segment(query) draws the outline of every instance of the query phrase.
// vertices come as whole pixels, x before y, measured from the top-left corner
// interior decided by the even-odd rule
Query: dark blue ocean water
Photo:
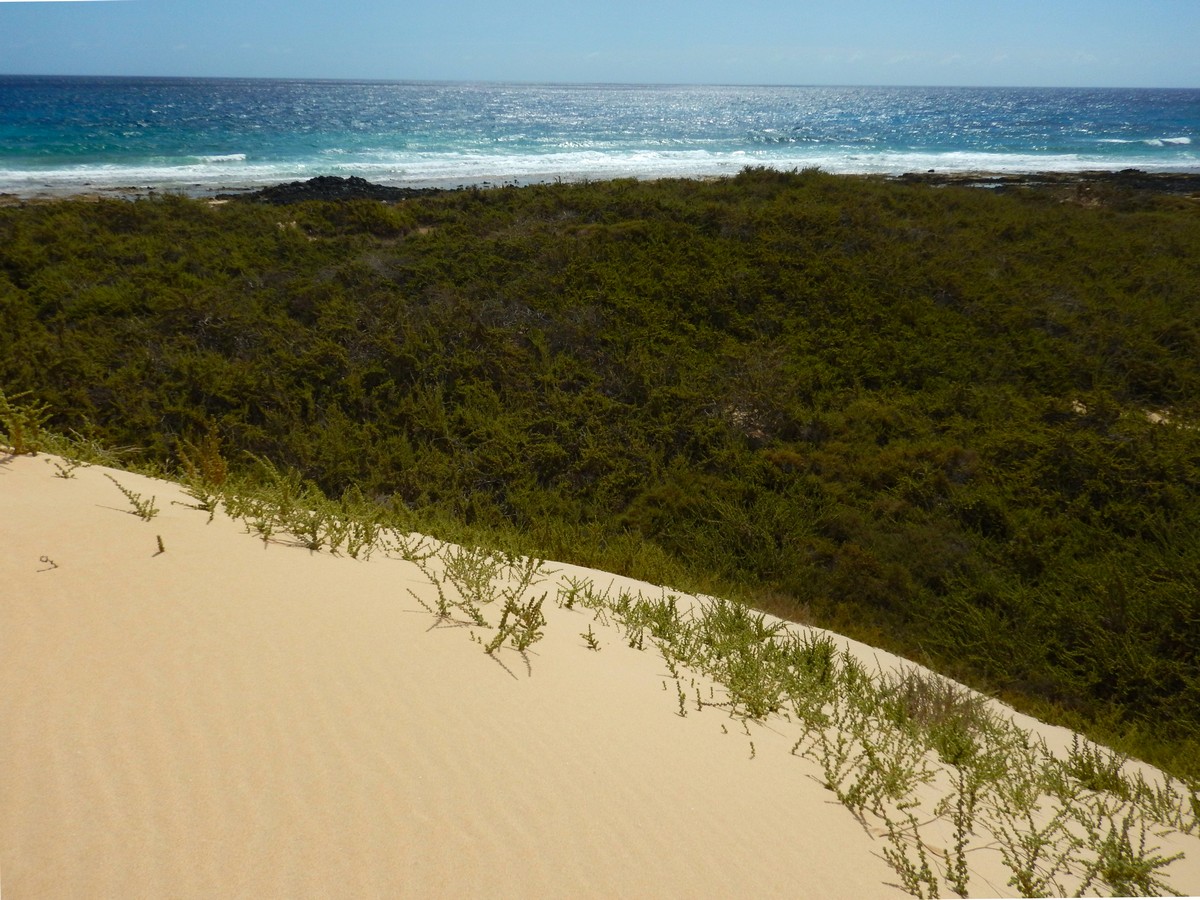
[[[320,174],[355,175],[386,184],[420,186],[586,179],[734,174],[748,164],[789,168],[817,166],[831,172],[892,173],[927,170],[1004,172],[1138,168],[1157,171],[1200,171],[1200,90],[1175,90],[567,85],[0,76],[0,191],[25,195],[90,188],[153,187],[199,193],[306,178]]]

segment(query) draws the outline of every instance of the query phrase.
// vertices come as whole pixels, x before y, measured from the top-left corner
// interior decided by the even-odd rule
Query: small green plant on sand
[[[54,462],[55,473],[55,477],[66,479],[70,479],[75,477],[75,470],[83,464],[77,460],[66,459],[61,462]]]
[[[200,443],[182,442],[177,453],[183,471],[185,491],[196,501],[195,508],[209,513],[209,523],[213,519],[225,485],[228,479],[228,464],[221,454],[219,436],[211,429]]]
[[[144,520],[148,521],[157,515],[159,511],[155,504],[155,497],[151,496],[149,499],[145,499],[139,494],[124,486],[111,475],[106,473],[106,477],[114,483],[134,508],[130,511]]]
[[[885,817],[889,846],[883,849],[884,857],[900,876],[905,890],[916,898],[939,898],[938,880],[929,863],[928,856],[920,836],[918,819],[910,810],[906,810],[904,824],[893,821],[890,817]],[[915,850],[916,860],[909,854]]]
[[[543,629],[547,622],[541,608],[547,594],[543,593],[540,597],[523,600],[518,596],[511,596],[506,599],[497,632],[485,648],[488,653],[495,653],[508,639],[516,650],[523,652],[543,636]]]
[[[10,397],[0,390],[0,425],[4,430],[4,439],[13,455],[34,455],[42,449],[42,440],[44,427],[50,416],[49,405],[28,399],[32,395],[28,392],[18,393]]]
[[[1097,879],[1117,896],[1180,896],[1160,876],[1160,871],[1174,861],[1183,857],[1181,852],[1167,858],[1156,854],[1152,848],[1147,848],[1147,830],[1144,823],[1139,825],[1136,846],[1130,835],[1134,827],[1133,817],[1126,815],[1119,822],[1109,822],[1107,829],[1098,826],[1089,830],[1089,844],[1097,850],[1096,858],[1088,867],[1083,884],[1078,893],[1083,894]]]
[[[573,610],[590,585],[587,579],[568,576],[563,579],[563,584],[558,587],[556,598],[556,603],[562,609]]]
[[[547,593],[537,597],[526,597],[528,590],[548,575],[541,560],[477,547],[468,547],[446,544],[436,553],[410,554],[437,593],[433,606],[414,590],[407,591],[418,603],[443,621],[462,624],[489,627],[483,610],[500,601],[501,617],[497,631],[483,647],[491,655],[507,642],[521,653],[542,637],[546,620],[542,609]]]

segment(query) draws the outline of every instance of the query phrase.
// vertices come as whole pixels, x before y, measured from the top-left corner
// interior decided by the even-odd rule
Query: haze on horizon
[[[0,74],[258,77],[598,83],[794,84],[1200,88],[1200,3],[1195,0],[1013,0],[998,2],[848,0],[817,3],[751,0],[739,5],[696,0],[686,5],[655,0],[615,0],[572,8],[543,0],[418,2],[404,9],[381,0],[254,2],[240,0],[121,0],[115,2],[0,2]]]

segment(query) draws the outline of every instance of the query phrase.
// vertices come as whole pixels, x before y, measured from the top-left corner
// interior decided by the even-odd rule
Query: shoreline
[[[311,178],[260,186],[193,184],[184,189],[132,185],[104,187],[83,184],[59,190],[44,189],[33,192],[0,191],[0,206],[60,201],[113,199],[134,200],[166,195],[213,201],[241,199],[272,203],[285,203],[318,200],[376,199],[387,202],[465,190],[541,186],[566,183],[585,183],[589,179],[526,182],[489,180],[453,185],[393,185],[371,181],[355,176],[318,175]],[[1186,197],[1200,197],[1200,170],[1189,172],[1125,168],[1118,170],[1094,169],[1015,172],[934,170],[896,174],[826,173],[847,179],[882,180],[941,187],[955,186],[1002,190],[1021,188],[1054,188],[1073,187],[1084,190],[1099,187]],[[678,178],[697,181],[729,179],[733,175],[697,175]],[[673,177],[636,179],[649,181],[674,179]]]
[[[1125,168],[1118,170],[1082,170],[1071,172],[994,173],[980,172],[945,172],[907,173],[892,179],[908,183],[922,183],[940,186],[953,185],[990,188],[1088,186],[1105,185],[1133,190],[1184,195],[1200,194],[1200,172],[1157,172],[1134,168]]]

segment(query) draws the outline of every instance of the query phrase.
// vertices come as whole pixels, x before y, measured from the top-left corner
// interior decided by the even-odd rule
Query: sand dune
[[[209,524],[175,485],[91,465],[60,479],[50,457],[0,458],[0,897],[73,897],[766,896],[881,897],[905,895],[878,830],[858,820],[822,786],[819,767],[788,752],[795,740],[784,720],[742,724],[716,710],[680,717],[664,661],[651,647],[639,653],[585,611],[546,604],[546,636],[523,656],[510,648],[489,657],[465,628],[441,625],[408,592],[432,598],[429,581],[413,563],[377,555],[367,562],[258,539],[222,514]],[[1176,890],[1200,892],[1200,839],[1172,834],[1161,852],[1188,852],[1169,869]],[[972,894],[1012,894],[993,853],[978,863]],[[106,474],[155,501],[160,514],[142,521]],[[593,626],[602,649],[590,651],[580,634]],[[1070,736],[1031,722],[1060,746]],[[858,646],[858,652],[891,666],[895,660]],[[556,564],[560,577],[585,571]],[[613,576],[588,573],[605,586]]]

